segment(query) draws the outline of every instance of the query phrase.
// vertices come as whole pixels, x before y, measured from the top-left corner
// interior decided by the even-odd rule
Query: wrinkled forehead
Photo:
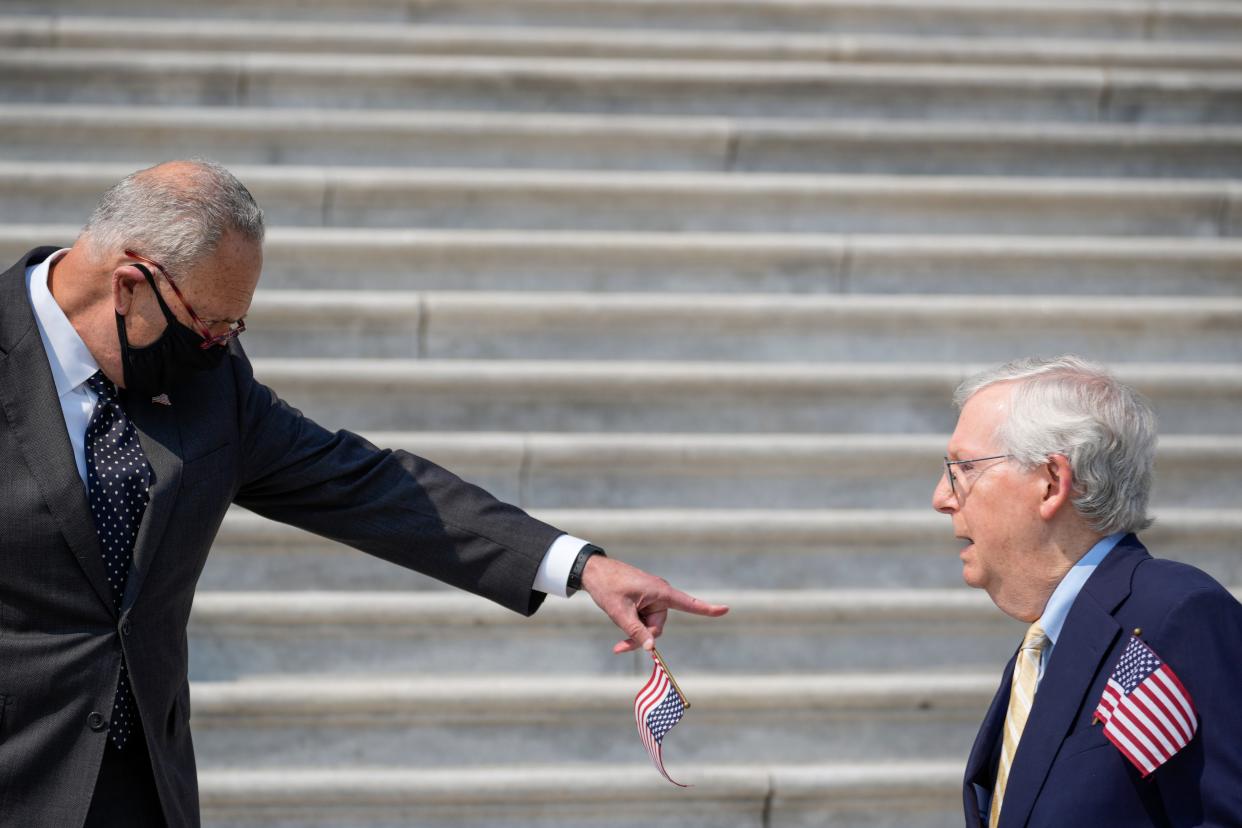
[[[254,243],[229,240],[221,243],[217,251],[194,268],[185,279],[179,280],[178,286],[200,316],[206,319],[235,321],[248,313],[260,276],[263,258],[261,246]]]

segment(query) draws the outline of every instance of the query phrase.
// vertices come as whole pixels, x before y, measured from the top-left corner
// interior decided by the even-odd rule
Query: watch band
[[[570,570],[567,581],[567,593],[571,595],[582,588],[581,579],[588,560],[595,555],[607,556],[604,550],[595,544],[585,544],[575,560]]]

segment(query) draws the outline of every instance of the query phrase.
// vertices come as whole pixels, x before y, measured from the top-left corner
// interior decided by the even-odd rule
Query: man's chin
[[[967,563],[963,565],[962,575],[962,579],[967,586],[978,589],[982,589],[985,585],[985,581],[979,572],[972,568],[971,564]]]

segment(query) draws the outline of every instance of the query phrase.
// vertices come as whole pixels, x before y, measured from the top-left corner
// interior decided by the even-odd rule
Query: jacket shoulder
[[[1242,606],[1232,592],[1210,575],[1194,566],[1176,561],[1158,558],[1150,558],[1141,562],[1134,570],[1129,599],[1126,603],[1126,609],[1132,612],[1138,610],[1149,619],[1164,619],[1174,615],[1182,617],[1199,617],[1206,622],[1214,618],[1222,621],[1226,618],[1242,619]]]

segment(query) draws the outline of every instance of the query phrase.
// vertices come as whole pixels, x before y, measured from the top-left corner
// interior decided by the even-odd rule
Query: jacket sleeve
[[[1219,828],[1242,825],[1242,715],[1239,711],[1239,695],[1242,691],[1242,606],[1222,586],[1214,585],[1190,592],[1170,612],[1156,634],[1149,639],[1154,649],[1176,674],[1191,697],[1198,716],[1198,730],[1190,743],[1152,775],[1171,825]]]
[[[492,600],[527,616],[536,610],[546,595],[531,589],[538,568],[549,546],[562,532],[497,499],[432,462],[403,451],[382,450],[349,431],[330,432],[304,416],[255,379],[249,362],[238,350],[234,355],[241,455],[236,504],[266,517],[305,529]]]

